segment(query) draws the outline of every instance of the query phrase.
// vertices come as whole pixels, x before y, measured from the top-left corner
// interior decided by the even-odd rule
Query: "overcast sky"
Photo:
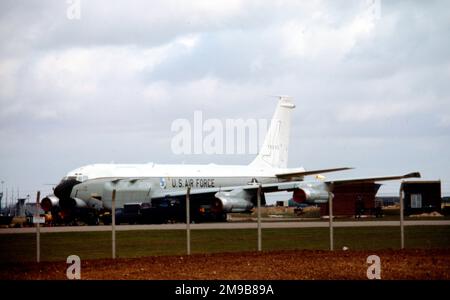
[[[375,176],[420,171],[426,179],[443,179],[443,194],[450,194],[450,6],[448,1],[233,1],[116,1],[82,0],[78,19],[76,1],[49,1],[1,0],[0,5],[0,178],[9,190],[20,188],[21,196],[41,190],[45,193],[69,171],[80,166],[93,163],[193,163],[248,164],[253,155],[175,155],[171,149],[171,123],[178,118],[193,119],[194,110],[201,110],[205,119],[271,118],[277,101],[269,95],[292,95],[297,106],[293,114],[289,166],[309,169],[348,166],[357,169],[334,177]],[[399,182],[383,187],[381,193],[397,193]]]

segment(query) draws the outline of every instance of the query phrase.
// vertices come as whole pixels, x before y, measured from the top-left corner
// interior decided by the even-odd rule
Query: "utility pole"
[[[15,215],[15,211],[14,198],[14,187],[11,187],[11,196],[10,203],[10,207],[12,207],[13,213],[12,211],[13,215]]]
[[[5,198],[5,205],[6,213],[9,217],[8,199],[8,187],[6,187]]]
[[[16,209],[14,201],[14,187],[12,187],[11,190],[11,205],[13,209],[14,215],[16,215]]]
[[[2,211],[2,206],[1,204],[4,197],[4,182],[2,179],[1,183],[2,187],[1,191],[0,204],[0,214]]]

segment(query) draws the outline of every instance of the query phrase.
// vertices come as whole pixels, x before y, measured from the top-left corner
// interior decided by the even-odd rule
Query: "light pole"
[[[1,204],[4,196],[4,182],[5,181],[1,180],[2,189],[1,190],[0,205],[0,213],[2,212],[2,208]]]

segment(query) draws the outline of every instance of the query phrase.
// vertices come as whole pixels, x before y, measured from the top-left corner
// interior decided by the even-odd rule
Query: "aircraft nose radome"
[[[61,200],[68,199],[70,198],[70,196],[72,189],[75,185],[79,184],[80,182],[75,179],[68,179],[62,181],[55,187],[54,191],[54,195]]]

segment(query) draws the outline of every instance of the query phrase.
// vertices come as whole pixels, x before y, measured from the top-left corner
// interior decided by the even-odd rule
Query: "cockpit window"
[[[87,180],[87,176],[85,175],[78,175],[76,178],[76,180],[82,182],[86,180]]]

